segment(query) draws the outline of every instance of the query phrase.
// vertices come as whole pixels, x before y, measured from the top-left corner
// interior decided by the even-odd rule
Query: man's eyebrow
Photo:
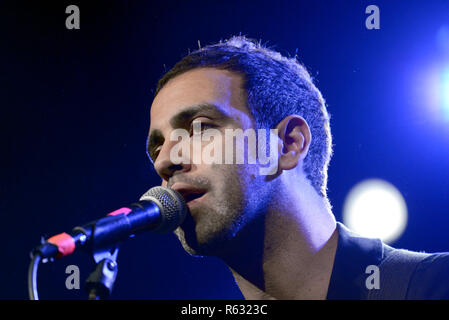
[[[189,121],[196,116],[203,113],[217,118],[221,118],[225,119],[229,117],[220,107],[214,104],[210,103],[203,103],[190,106],[183,108],[180,112],[175,115],[169,120],[170,124],[173,128],[177,128],[182,127],[185,123]],[[158,129],[156,129],[151,131],[149,136],[147,140],[147,153],[149,157],[152,162],[154,161],[153,156],[153,152],[158,146],[164,142],[164,138],[162,132]]]
[[[183,126],[186,122],[190,120],[194,117],[198,115],[203,113],[208,114],[217,118],[228,118],[227,114],[218,106],[214,104],[207,103],[200,104],[194,105],[184,108],[178,113],[170,119],[170,123],[173,128],[178,128]]]

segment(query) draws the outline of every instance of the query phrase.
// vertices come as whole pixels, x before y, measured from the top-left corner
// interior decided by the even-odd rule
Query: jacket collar
[[[341,223],[337,221],[338,238],[338,242],[329,286],[327,295],[327,299],[332,300],[355,299],[353,300],[366,299],[368,292],[365,283],[370,274],[365,272],[368,265],[379,265],[383,257],[383,253],[384,245],[380,239],[376,239],[364,238],[354,233]]]

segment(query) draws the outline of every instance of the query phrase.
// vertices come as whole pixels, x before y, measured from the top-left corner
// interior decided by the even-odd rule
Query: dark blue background
[[[48,237],[99,217],[123,205],[138,199],[143,192],[160,182],[146,157],[145,148],[153,91],[158,78],[190,49],[196,49],[198,40],[204,45],[241,33],[264,42],[285,54],[297,54],[315,79],[328,104],[335,149],[329,172],[329,195],[336,217],[340,220],[344,198],[352,186],[363,179],[374,177],[386,179],[395,185],[405,197],[409,211],[407,230],[394,246],[416,250],[449,251],[449,160],[449,123],[430,115],[420,80],[427,67],[443,62],[449,65],[448,53],[435,41],[438,30],[449,23],[449,1],[269,1],[150,2],[142,1],[108,1],[91,3],[83,1],[53,3],[18,2],[1,5],[1,87],[2,141],[0,205],[2,224],[0,299],[27,299],[26,279],[30,250],[39,243],[41,236]],[[113,295],[116,299],[228,299],[242,298],[227,268],[217,258],[195,259],[185,253],[173,235],[157,235],[148,233],[131,240],[122,246],[119,256],[119,273]],[[52,264],[43,265],[39,272],[39,292],[42,299],[86,299],[83,290],[68,291],[65,287],[65,267],[73,263],[80,267],[82,284],[93,268],[90,257],[81,252]],[[65,29],[65,7],[70,4],[79,5],[81,13],[81,30]],[[365,29],[365,7],[374,3],[380,7],[381,30]]]

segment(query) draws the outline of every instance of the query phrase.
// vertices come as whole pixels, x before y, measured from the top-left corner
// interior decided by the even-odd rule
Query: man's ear
[[[310,129],[306,121],[300,115],[290,115],[282,120],[277,126],[280,141],[279,150],[279,169],[284,170],[289,170],[297,167],[300,162],[303,161],[307,154],[311,141],[311,134]]]

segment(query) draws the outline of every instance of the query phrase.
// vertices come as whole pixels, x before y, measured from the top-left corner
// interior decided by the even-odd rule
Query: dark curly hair
[[[296,58],[288,58],[264,46],[260,42],[241,36],[234,36],[228,40],[204,47],[190,53],[181,60],[159,80],[155,94],[155,97],[167,82],[179,75],[193,69],[207,67],[232,71],[242,75],[244,80],[244,88],[247,93],[247,101],[248,107],[255,120],[257,127],[266,129],[275,128],[278,123],[291,114],[298,114],[306,120],[311,130],[312,139],[308,154],[304,161],[304,170],[313,187],[322,196],[327,198],[327,171],[332,152],[332,138],[330,130],[330,117],[327,111],[324,99],[305,68]]]

